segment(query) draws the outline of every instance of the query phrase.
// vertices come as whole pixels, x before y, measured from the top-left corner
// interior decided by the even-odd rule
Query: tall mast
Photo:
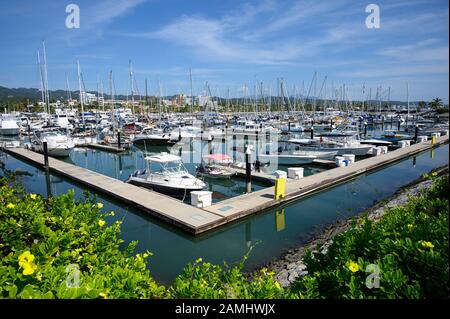
[[[83,127],[85,128],[84,108],[84,104],[82,91],[81,78],[80,65],[78,59],[77,61],[77,71],[79,87],[79,92],[81,108],[82,118]]]
[[[46,101],[46,112],[50,114],[49,101],[48,80],[47,63],[46,54],[45,41],[43,41],[43,46],[44,64],[44,85]]]
[[[111,119],[113,126],[113,131],[115,126],[114,108],[114,101],[113,84],[113,75],[112,70],[110,70],[109,83],[110,92],[111,104]]]
[[[38,49],[37,54],[37,58],[39,70],[40,81],[41,87],[41,98],[44,105],[44,112],[45,110],[45,94],[44,89],[45,91],[44,84],[42,70],[42,68],[40,60],[40,54]]]
[[[409,102],[410,104],[409,99],[409,82],[406,83],[407,89],[406,87],[407,91],[407,116],[406,123],[408,123],[409,113]]]
[[[105,106],[104,99],[104,94],[103,81],[104,80],[100,79],[101,96],[102,105],[102,109],[104,112],[104,104]]]
[[[134,116],[134,93],[133,76],[132,63],[130,59],[129,61],[129,74],[130,86],[131,94],[132,108],[132,112]]]
[[[192,76],[191,69],[189,69],[189,73],[190,87],[190,96],[191,100],[190,107],[190,117],[194,116],[193,115],[193,98],[192,81]]]
[[[148,107],[148,92],[147,81],[147,77],[145,80],[145,105],[147,108],[147,118],[148,116],[148,112],[149,108]]]

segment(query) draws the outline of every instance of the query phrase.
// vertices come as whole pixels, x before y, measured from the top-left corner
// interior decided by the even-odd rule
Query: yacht
[[[202,158],[205,163],[202,162],[198,168],[197,166],[197,173],[202,176],[215,179],[228,179],[235,175],[236,175],[236,170],[231,167],[232,160],[230,156],[226,154],[210,154],[204,156]]]
[[[305,130],[305,128],[301,125],[298,123],[292,122],[294,123],[289,123],[281,127],[281,131],[284,133],[295,132],[293,133],[300,132],[304,132]]]
[[[258,154],[260,162],[265,163],[276,163],[280,165],[300,165],[313,163],[312,162],[317,159],[322,159],[331,160],[337,155],[338,151],[326,151],[316,150],[318,151],[310,150],[304,150],[300,151],[284,152],[272,154]]]
[[[145,157],[146,168],[142,170],[138,170],[131,174],[125,182],[144,187],[164,194],[176,196],[189,196],[191,191],[198,191],[204,189],[207,185],[202,181],[198,179],[189,173],[183,163],[180,157],[166,152],[163,152],[155,155]]]
[[[3,135],[8,135],[10,136],[19,135],[20,131],[20,128],[17,122],[17,120],[14,116],[7,114],[2,114],[1,118],[0,119],[0,134]]]
[[[158,128],[149,127],[145,127],[139,134],[135,135],[132,141],[133,144],[141,146],[154,146],[174,144],[169,133],[164,133],[162,129]]]
[[[45,128],[40,131],[35,131],[32,137],[30,146],[32,150],[38,152],[43,153],[43,143],[46,139],[47,143],[47,148],[49,156],[56,157],[67,157],[75,146],[72,138],[68,137],[66,133],[58,128]]]
[[[311,139],[306,138],[300,139],[289,139],[288,142],[296,145],[294,150],[305,151],[337,151],[337,155],[349,154],[353,154],[356,156],[364,156],[375,146],[370,144],[361,144],[357,135],[352,136],[340,136],[335,138],[323,137],[318,137]]]

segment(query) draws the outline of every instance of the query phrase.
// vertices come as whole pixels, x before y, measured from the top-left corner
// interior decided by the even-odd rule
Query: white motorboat
[[[203,160],[206,162],[201,164],[197,169],[198,174],[209,178],[218,179],[228,179],[236,174],[236,170],[229,166],[232,162],[231,157],[225,154],[211,154],[203,156]]]
[[[280,165],[299,165],[308,164],[312,163],[315,159],[333,159],[337,155],[338,151],[318,151],[305,150],[301,151],[284,152],[273,154],[258,154],[259,161],[263,163],[269,162],[272,164],[276,163]]]
[[[43,153],[44,149],[43,142],[47,140],[47,145],[48,155],[54,157],[67,157],[75,146],[72,138],[68,137],[66,133],[58,129],[48,129],[41,131],[36,131],[31,139],[31,143],[30,145],[32,150],[38,152]]]
[[[271,126],[265,126],[261,123],[259,124],[253,121],[247,120],[241,120],[236,123],[236,125],[232,126],[232,132],[235,133],[246,133],[250,134],[263,133],[268,133],[277,134],[281,132],[280,130]]]
[[[0,134],[2,135],[6,135],[10,136],[19,135],[20,131],[20,128],[17,122],[17,118],[9,114],[2,114],[1,118],[0,119]]]
[[[361,144],[358,139],[345,136],[342,140],[335,140],[323,137],[310,139],[289,139],[288,142],[296,145],[294,150],[303,151],[336,151],[337,155],[352,154],[356,156],[364,156],[375,146],[370,144]]]
[[[145,157],[146,165],[145,169],[136,171],[130,175],[126,182],[162,193],[177,196],[189,196],[191,191],[198,191],[205,188],[206,184],[189,173],[183,163],[180,157],[175,155],[164,152],[159,154]]]

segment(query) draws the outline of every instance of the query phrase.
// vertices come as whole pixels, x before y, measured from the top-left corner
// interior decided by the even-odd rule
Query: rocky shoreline
[[[318,234],[314,236],[312,240],[296,248],[290,249],[281,257],[266,263],[265,268],[275,273],[275,277],[282,287],[289,287],[299,277],[307,274],[306,266],[303,262],[303,258],[307,250],[326,252],[331,243],[333,237],[350,229],[352,222],[352,218],[344,221],[340,221],[332,225],[327,227]],[[421,189],[427,188],[432,184],[431,180],[420,178],[401,188],[389,198],[386,200],[382,200],[354,217],[358,218],[366,214],[370,220],[376,221],[380,220],[385,213],[387,209],[406,204],[408,200],[409,196],[415,196],[419,193]],[[448,173],[448,166],[432,170],[440,175]]]

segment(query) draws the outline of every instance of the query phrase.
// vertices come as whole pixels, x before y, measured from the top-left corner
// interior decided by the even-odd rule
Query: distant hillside
[[[34,88],[8,88],[0,86],[0,103],[15,102],[21,102],[29,100],[29,103],[33,103],[41,101],[41,90]],[[54,101],[59,100],[66,100],[67,96],[67,92],[64,90],[49,90],[50,100]],[[391,101],[390,104],[393,105],[405,105],[408,104],[404,101]],[[71,97],[77,100],[79,96],[78,91],[71,91]],[[128,98],[124,95],[118,95],[114,98],[121,100],[125,100]],[[277,104],[279,98],[274,95],[271,99],[273,104]],[[242,99],[231,98],[232,103],[236,103]],[[371,106],[374,106],[378,104],[378,101],[370,101]],[[162,97],[165,99],[169,99],[174,97],[174,95]],[[418,104],[418,101],[411,101],[410,104],[413,105]],[[109,95],[104,94],[104,99],[109,99]],[[223,98],[219,98],[220,102],[222,103],[226,100]],[[87,91],[90,93],[97,94],[97,92],[93,91]],[[388,102],[384,101],[383,100],[382,104],[384,105]],[[321,105],[321,100],[316,101]],[[291,104],[293,100],[291,96]],[[217,99],[215,96],[213,99]],[[312,100],[311,96],[309,99]]]
[[[30,103],[41,101],[41,97],[42,95],[40,90],[35,88],[8,88],[0,86],[0,103],[15,102],[20,102],[24,101],[29,100]],[[67,92],[64,90],[50,90],[49,92],[50,100],[67,100]],[[79,95],[79,91],[71,91],[71,97],[74,99],[78,99]],[[126,99],[126,96],[122,95],[118,95],[115,99]],[[105,99],[109,99],[109,95],[104,94]],[[90,93],[97,94],[95,91],[87,91]]]

